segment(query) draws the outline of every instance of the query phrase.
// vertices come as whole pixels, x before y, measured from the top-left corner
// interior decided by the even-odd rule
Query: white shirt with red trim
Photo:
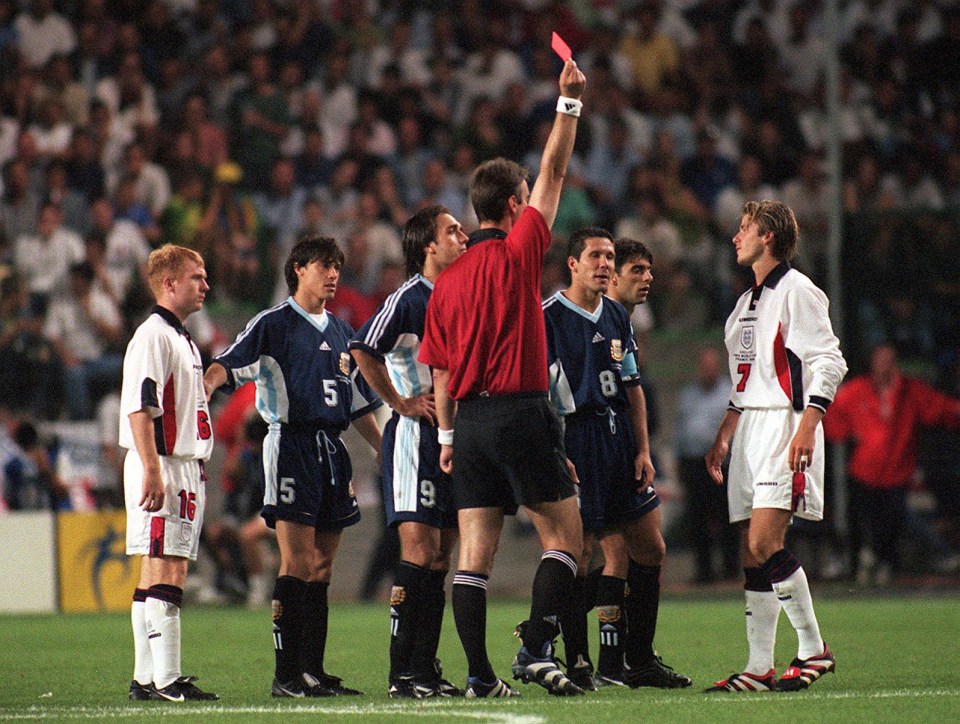
[[[762,284],[744,293],[726,322],[725,338],[732,381],[730,404],[733,409],[756,408],[791,408],[799,412],[809,405],[825,410],[835,396],[837,388],[848,369],[830,322],[827,297],[810,279],[784,262],[770,272]]]
[[[120,432],[119,443],[123,448],[136,450],[128,415],[141,410],[146,411],[153,419],[158,453],[162,456],[205,460],[209,458],[213,447],[212,427],[203,385],[203,369],[199,352],[176,317],[170,311],[155,306],[152,314],[137,328],[126,350],[121,391]]]

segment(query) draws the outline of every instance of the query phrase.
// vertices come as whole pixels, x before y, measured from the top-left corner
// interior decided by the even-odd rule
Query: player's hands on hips
[[[415,418],[420,417],[425,418],[431,425],[436,426],[437,422],[435,399],[433,392],[402,399],[398,406],[397,413],[402,416]]]
[[[452,474],[453,466],[453,449],[451,445],[441,445],[439,462],[442,471],[448,474]]]
[[[156,512],[162,509],[165,501],[165,491],[163,481],[159,471],[152,472],[144,471],[143,490],[139,505],[142,509],[148,512]]]
[[[705,462],[709,473],[717,485],[723,485],[723,479],[722,465],[729,451],[729,444],[719,440],[714,442],[710,449],[705,456]]]
[[[584,91],[586,80],[584,75],[579,69],[575,61],[573,59],[566,61],[559,80],[560,91],[560,95],[568,98],[579,99]]]

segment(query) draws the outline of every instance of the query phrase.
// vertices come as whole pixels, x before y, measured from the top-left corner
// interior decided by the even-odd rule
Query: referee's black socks
[[[533,583],[531,610],[523,641],[527,652],[538,659],[544,655],[544,645],[556,637],[559,629],[558,622],[568,618],[568,608],[571,604],[569,592],[574,587],[577,568],[576,559],[569,553],[557,550],[548,550],[543,553]]]

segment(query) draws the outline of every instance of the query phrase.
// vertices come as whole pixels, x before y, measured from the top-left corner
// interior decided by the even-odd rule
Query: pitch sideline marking
[[[0,721],[51,719],[114,719],[141,718],[146,714],[161,713],[165,717],[195,717],[200,712],[215,714],[299,714],[312,715],[319,714],[356,716],[382,715],[442,717],[454,716],[503,724],[543,724],[548,721],[548,717],[494,711],[469,707],[422,707],[415,709],[405,706],[380,706],[376,705],[339,707],[314,705],[290,707],[286,706],[233,706],[213,705],[159,708],[138,706],[108,707],[64,707],[33,705],[22,710],[0,710]],[[960,690],[941,689],[916,691],[899,689],[866,693],[856,692],[803,692],[803,698],[821,700],[960,697]],[[645,702],[653,705],[669,703],[673,705],[714,701],[726,704],[737,702],[752,704],[767,702],[776,697],[761,695],[717,696],[679,699],[665,696],[645,698]],[[623,705],[623,700],[590,698],[589,705]]]

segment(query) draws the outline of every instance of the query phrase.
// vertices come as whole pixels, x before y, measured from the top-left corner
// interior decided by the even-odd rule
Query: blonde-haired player
[[[193,250],[168,244],[152,252],[147,261],[147,281],[156,302],[151,314],[136,330],[125,352],[121,396],[120,445],[128,449],[124,465],[124,486],[127,515],[126,553],[141,556],[140,580],[134,593],[131,616],[135,648],[134,674],[129,693],[130,699],[176,701],[219,699],[218,695],[202,691],[193,684],[195,677],[182,676],[180,608],[189,559],[196,560],[205,505],[205,477],[203,463],[210,457],[213,441],[199,352],[183,326],[187,317],[201,308],[208,288],[203,259]]]

